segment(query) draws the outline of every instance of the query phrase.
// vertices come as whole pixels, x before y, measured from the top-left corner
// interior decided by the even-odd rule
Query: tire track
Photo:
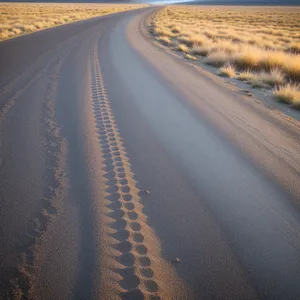
[[[29,220],[26,229],[26,233],[19,245],[17,245],[16,253],[13,254],[16,266],[1,271],[0,299],[31,299],[35,298],[32,283],[35,273],[34,264],[39,244],[44,233],[56,214],[60,203],[63,200],[66,183],[66,168],[65,164],[66,146],[66,141],[61,137],[59,128],[55,121],[55,98],[58,86],[60,70],[64,60],[71,50],[68,47],[59,58],[59,54],[53,58],[53,69],[50,76],[45,100],[43,110],[44,141],[47,152],[46,163],[47,178],[43,197],[41,200],[41,210]]]
[[[26,78],[30,78],[30,80],[21,80],[21,85],[17,90],[12,92],[7,96],[7,100],[0,106],[0,122],[2,122],[3,121],[5,116],[9,110],[13,107],[16,102],[34,83],[38,81],[38,79],[42,77],[42,75],[46,73],[48,69],[52,62],[51,60],[48,64],[41,69],[37,69],[31,72],[26,73],[24,77]]]
[[[103,240],[107,242],[108,249],[105,254],[107,257],[102,260],[109,261],[106,272],[109,274],[111,281],[115,283],[119,299],[149,299],[153,300],[164,299],[186,299],[179,290],[183,290],[182,285],[173,273],[172,267],[161,258],[159,242],[151,229],[147,224],[147,218],[143,213],[142,197],[146,197],[149,192],[138,189],[134,174],[131,170],[131,166],[111,108],[105,88],[98,57],[97,40],[91,50],[91,59],[90,63],[91,73],[91,96],[93,104],[94,120],[102,158],[103,189],[106,193],[105,202],[101,205],[102,211],[104,234]]]
[[[75,36],[70,38],[61,44],[57,46],[54,50],[50,50],[39,57],[34,65],[25,71],[22,75],[6,84],[5,86],[0,89],[0,95],[2,99],[0,103],[0,123],[4,120],[5,116],[9,110],[13,107],[18,99],[33,85],[45,74],[51,70],[55,64],[58,58],[64,56],[66,52],[74,46],[78,36]]]

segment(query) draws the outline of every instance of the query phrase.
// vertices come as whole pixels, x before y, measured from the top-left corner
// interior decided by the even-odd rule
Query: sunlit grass
[[[225,65],[225,63],[230,61],[230,60],[227,53],[223,51],[215,51],[217,52],[212,52],[209,54],[208,55],[205,61],[206,63],[217,67],[221,67],[221,66]]]
[[[273,93],[278,100],[281,101],[291,104],[296,107],[299,108],[300,108],[300,85],[292,84],[291,85],[290,83],[285,85],[277,87],[274,91]]]
[[[189,48],[184,44],[180,44],[177,46],[177,50],[183,52],[184,53],[188,53],[189,52]]]
[[[231,78],[236,76],[236,71],[235,67],[230,64],[229,64],[227,65],[226,65],[220,68],[220,73],[219,73],[220,75],[225,77],[229,77]]]
[[[8,39],[20,35],[59,25],[76,21],[118,12],[139,8],[146,5],[122,4],[88,4],[44,3],[2,3],[0,6],[0,40]]]
[[[183,52],[185,56],[189,55],[208,64],[220,68],[219,74],[223,76],[234,77],[247,82],[255,87],[274,88],[274,95],[285,94],[284,98],[294,99],[286,102],[294,104],[298,95],[300,79],[300,7],[262,7],[230,6],[226,7],[210,6],[168,6],[156,13],[152,20],[151,30],[155,35],[159,35],[159,39],[164,42],[164,36],[169,38],[165,44],[175,50]]]

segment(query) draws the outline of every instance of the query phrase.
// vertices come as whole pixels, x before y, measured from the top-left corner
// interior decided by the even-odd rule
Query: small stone
[[[139,192],[140,196],[150,195],[148,194],[150,194],[150,190],[144,189],[146,190],[140,190],[140,194]]]
[[[246,90],[243,91],[247,96],[252,97],[252,95],[250,91]]]
[[[174,258],[176,259],[172,260],[172,263],[179,263],[180,262],[179,258]]]

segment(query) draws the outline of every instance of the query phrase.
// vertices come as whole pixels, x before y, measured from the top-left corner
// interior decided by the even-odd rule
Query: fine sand
[[[1,268],[0,298],[9,299],[178,299],[293,299],[300,296],[299,252],[300,236],[299,188],[300,160],[299,125],[296,119],[266,105],[255,96],[249,97],[239,87],[230,85],[218,77],[157,46],[148,32],[147,19],[159,8],[149,7],[45,30],[0,43],[0,62],[3,71],[0,75],[1,98],[0,103],[1,154],[0,187]]]

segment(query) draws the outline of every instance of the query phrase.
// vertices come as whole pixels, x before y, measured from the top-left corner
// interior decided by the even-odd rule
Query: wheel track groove
[[[26,70],[18,77],[5,84],[0,90],[1,101],[0,104],[0,124],[5,118],[5,116],[11,108],[15,105],[17,100],[33,85],[45,74],[52,69],[56,62],[58,58],[64,56],[73,48],[75,44],[78,39],[78,35],[77,35],[70,38],[59,45],[54,49],[47,52],[38,57],[36,63],[32,66],[31,66]],[[80,36],[83,35],[81,32]]]
[[[152,230],[147,223],[147,218],[144,214],[141,200],[143,192],[137,186],[135,175],[132,171],[130,162],[127,156],[126,150],[110,105],[99,63],[97,41],[91,47],[90,61],[91,81],[91,96],[95,128],[98,141],[100,145],[100,151],[102,159],[102,173],[104,178],[102,186],[106,196],[105,201],[102,205],[102,213],[105,235],[104,239],[108,241],[109,250],[106,254],[109,258],[108,272],[112,281],[117,282],[116,288],[120,299],[149,299],[153,300],[164,299],[180,299],[171,295],[170,290],[171,282],[174,278],[172,268],[161,258],[160,245]]]
[[[63,201],[66,183],[66,173],[65,158],[67,145],[65,139],[61,137],[60,129],[55,120],[55,98],[57,93],[59,80],[60,70],[65,59],[71,51],[71,43],[69,47],[58,52],[45,67],[49,69],[47,92],[43,105],[42,115],[44,136],[44,146],[46,150],[46,165],[47,177],[41,202],[41,208],[27,223],[25,234],[22,239],[16,247],[16,253],[13,254],[17,265],[6,270],[2,270],[5,277],[3,276],[0,288],[0,299],[35,299],[33,281],[35,277],[35,258],[42,236],[57,213],[59,208],[59,201]]]

